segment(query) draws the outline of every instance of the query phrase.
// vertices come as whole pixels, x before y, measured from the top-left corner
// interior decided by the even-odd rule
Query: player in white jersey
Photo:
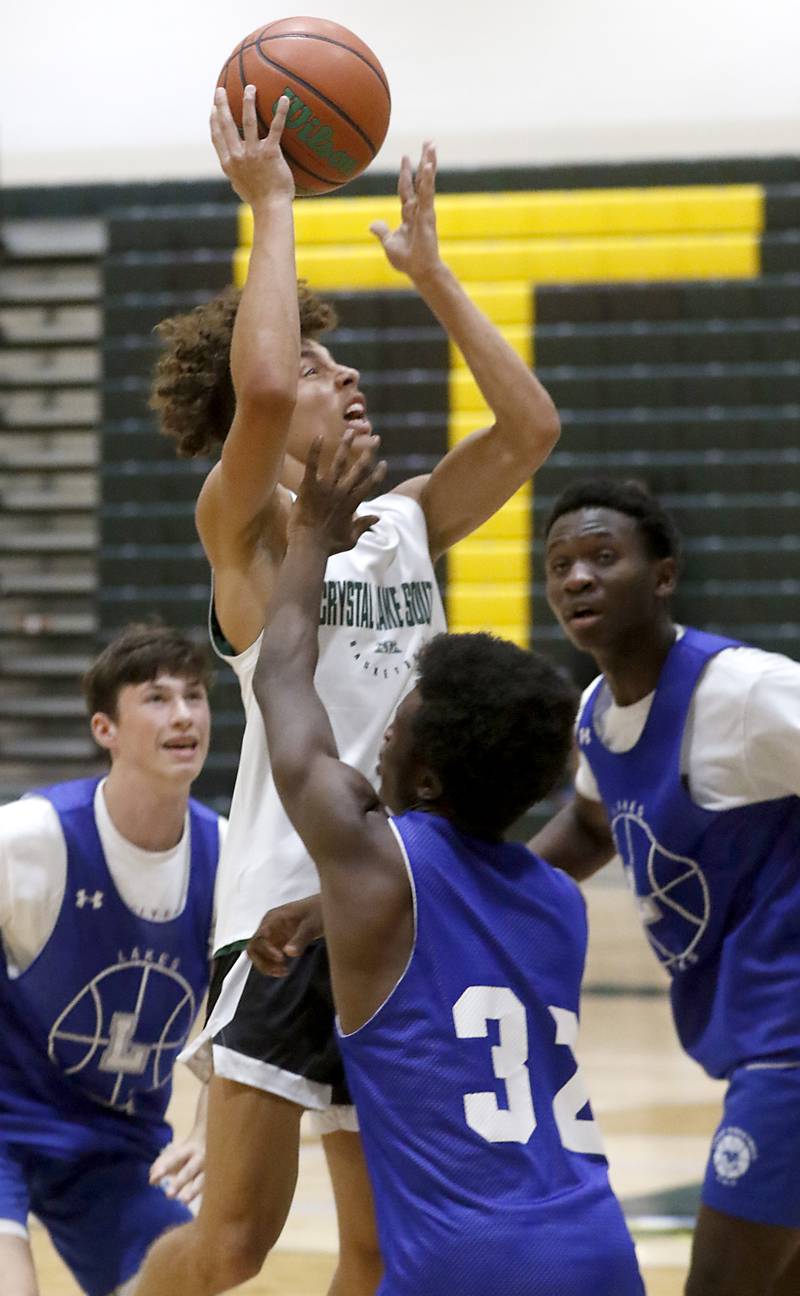
[[[184,454],[223,450],[199,494],[196,523],[214,575],[213,633],[239,676],[248,719],[224,859],[217,943],[220,976],[235,962],[212,1016],[215,1073],[210,1086],[206,1189],[198,1221],[161,1239],[144,1268],[139,1296],[206,1296],[227,1289],[256,1273],[281,1230],[294,1193],[301,1111],[350,1105],[333,1030],[333,1012],[324,946],[315,943],[281,983],[260,975],[238,954],[266,910],[318,890],[316,872],[277,804],[262,727],[250,688],[267,604],[284,555],[289,513],[311,444],[321,435],[325,465],[349,429],[352,457],[377,446],[356,370],[337,363],[316,336],[332,322],[332,312],[301,286],[298,303],[292,216],[293,180],[279,148],[288,101],[280,100],[267,140],[257,141],[254,88],[245,92],[244,139],[240,138],[221,90],[212,113],[212,135],[223,169],[254,215],[253,247],[242,299],[231,293],[162,329],[170,347],[157,375],[153,403]],[[559,435],[558,417],[551,400],[525,364],[474,305],[439,256],[434,212],[435,150],[425,143],[417,173],[404,158],[399,183],[403,222],[392,232],[383,224],[372,226],[391,264],[406,275],[463,354],[493,415],[492,426],[462,441],[430,474],[404,483],[368,506],[379,520],[353,552],[336,557],[328,569],[320,620],[321,665],[318,680],[344,757],[372,776],[380,735],[411,683],[414,654],[444,624],[432,563],[498,510],[543,462]],[[372,1296],[382,1271],[366,1171],[352,1116],[348,1111],[323,1137],[337,1204],[342,1249],[333,1293]]]

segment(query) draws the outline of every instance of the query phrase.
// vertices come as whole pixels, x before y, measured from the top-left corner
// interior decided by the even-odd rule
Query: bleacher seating
[[[91,217],[57,220],[10,220],[2,227],[3,263],[0,273],[0,487],[2,502],[0,531],[0,720],[0,786],[5,800],[27,788],[98,766],[98,751],[89,737],[77,683],[96,645],[96,505],[101,263],[105,236],[103,223]]]

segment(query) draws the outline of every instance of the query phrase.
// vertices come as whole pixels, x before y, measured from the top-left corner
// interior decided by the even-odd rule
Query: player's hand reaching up
[[[398,184],[398,193],[401,203],[401,224],[393,232],[385,222],[375,222],[369,227],[381,243],[388,260],[394,268],[406,274],[417,284],[440,265],[440,260],[434,202],[437,159],[434,145],[427,140],[423,145],[419,164],[415,173],[408,157],[403,157]]]
[[[281,149],[281,138],[290,104],[288,97],[283,96],[279,99],[268,135],[263,139],[259,139],[256,109],[256,88],[249,84],[245,87],[242,112],[243,132],[241,136],[232,115],[225,90],[219,86],[216,91],[210,121],[212,141],[224,172],[238,196],[253,207],[274,198],[293,199],[295,191],[294,179]]]
[[[316,438],[308,453],[304,475],[297,500],[291,511],[288,532],[290,541],[303,531],[311,531],[324,546],[328,554],[346,551],[354,547],[361,535],[379,520],[376,515],[356,515],[355,510],[360,503],[372,494],[386,473],[386,462],[374,463],[374,445],[378,443],[378,437],[370,437],[368,445],[354,459],[352,449],[355,434],[348,429],[337,447],[332,462],[326,470],[320,471],[322,437]]]

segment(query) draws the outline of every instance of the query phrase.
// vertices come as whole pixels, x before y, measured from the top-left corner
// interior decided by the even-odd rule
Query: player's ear
[[[97,712],[92,715],[90,722],[91,733],[96,743],[105,750],[110,751],[116,738],[117,726],[113,719],[107,713]]]
[[[659,560],[656,577],[656,592],[659,597],[666,598],[673,594],[677,583],[677,563],[674,557],[667,557]]]
[[[441,799],[443,792],[441,781],[436,773],[429,768],[425,767],[420,772],[417,779],[416,788],[417,799],[420,804],[427,805],[434,804]]]

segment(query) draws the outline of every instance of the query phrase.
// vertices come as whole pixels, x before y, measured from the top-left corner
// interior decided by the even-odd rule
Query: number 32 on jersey
[[[508,986],[469,986],[452,1007],[456,1035],[461,1039],[488,1037],[488,1021],[498,1021],[500,1042],[491,1048],[494,1075],[506,1085],[507,1107],[501,1108],[493,1091],[464,1094],[464,1108],[467,1125],[489,1142],[528,1142],[536,1127],[537,1120],[534,1106],[529,1065],[527,1020],[524,1006]],[[563,1146],[573,1152],[604,1154],[601,1134],[594,1120],[578,1120],[578,1113],[589,1100],[582,1076],[576,1062],[575,1072],[553,1098],[553,1114]],[[555,1025],[555,1044],[573,1050],[578,1034],[578,1017],[572,1010],[549,1006]]]

